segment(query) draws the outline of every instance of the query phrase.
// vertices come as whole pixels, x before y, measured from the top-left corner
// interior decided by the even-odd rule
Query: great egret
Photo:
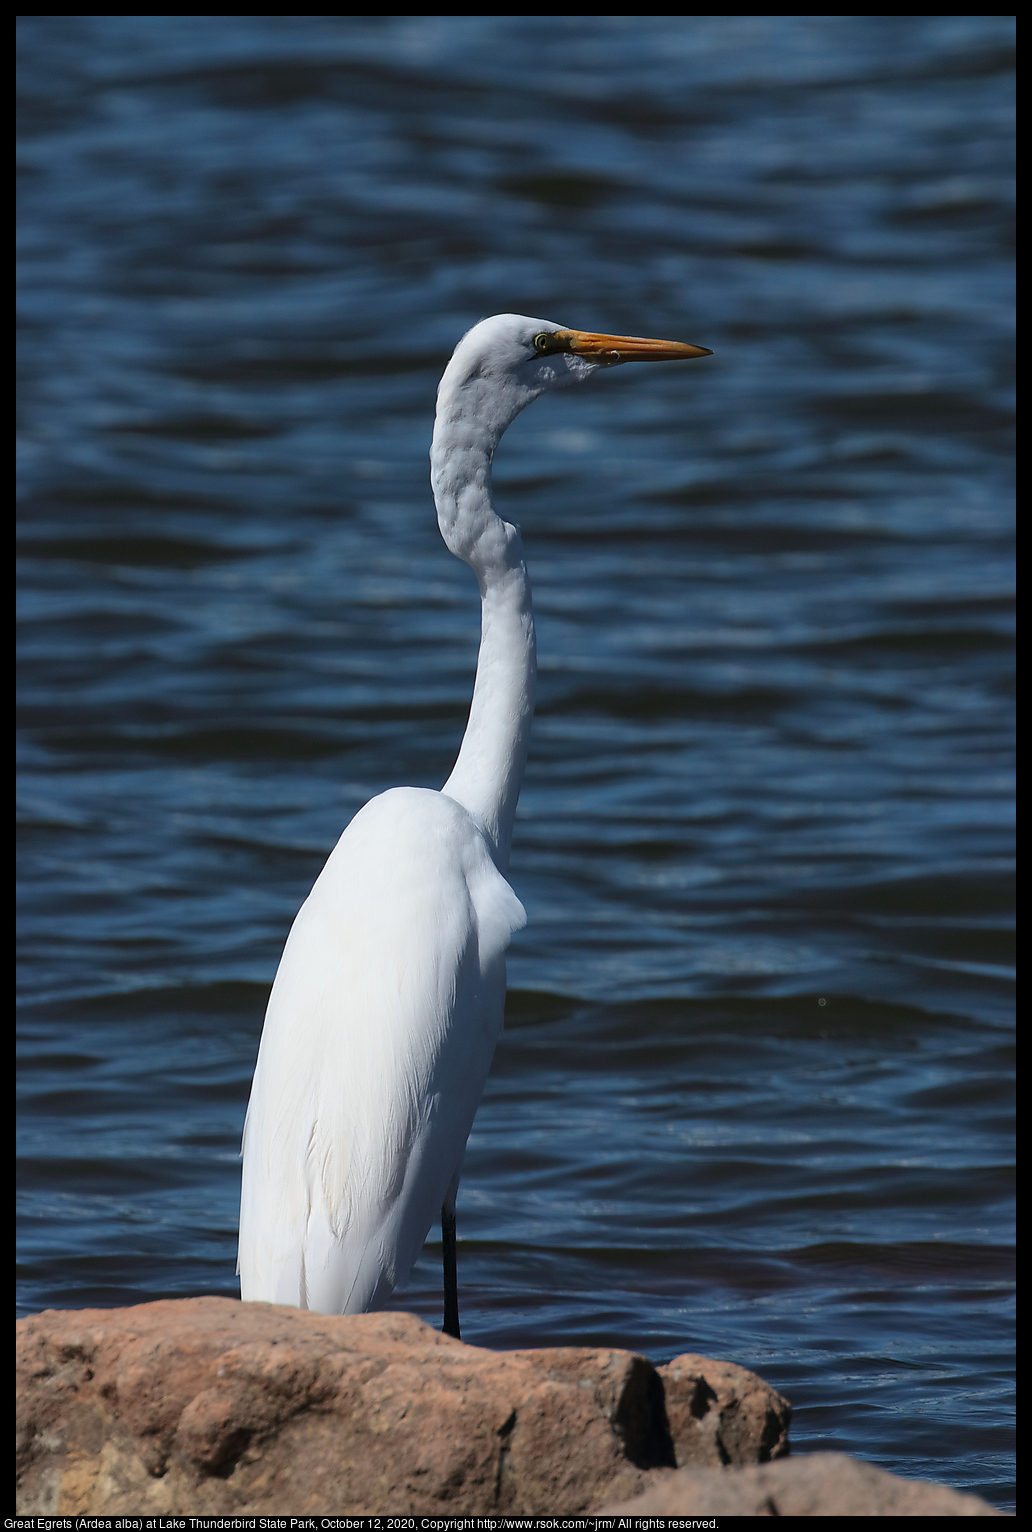
[[[455,767],[441,791],[394,787],[365,804],[346,828],[292,925],[270,995],[245,1124],[238,1266],[243,1300],[275,1302],[326,1313],[360,1313],[380,1307],[409,1274],[438,1211],[442,1217],[446,1333],[459,1336],[455,1262],[455,1200],[465,1148],[503,1022],[506,947],[527,916],[505,879],[534,703],[536,655],[531,596],[519,529],[496,516],[491,499],[491,463],[501,436],[519,412],[543,392],[589,378],[597,368],[633,359],[686,359],[710,354],[705,347],[585,332],[509,313],[481,321],[460,340],[440,383],[431,454],[431,479],[443,541],[477,574],[482,600],[482,635],[470,715]]]

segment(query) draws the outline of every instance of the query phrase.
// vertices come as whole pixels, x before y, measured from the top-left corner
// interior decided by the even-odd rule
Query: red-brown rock
[[[660,1476],[639,1496],[604,1506],[606,1515],[631,1517],[666,1516],[701,1518],[717,1516],[990,1516],[1003,1514],[980,1498],[933,1483],[905,1479],[839,1453],[818,1453],[728,1472],[718,1469],[684,1470]]]
[[[520,1512],[571,1511],[597,1505],[603,1495],[630,1497],[683,1463],[757,1463],[787,1451],[788,1404],[756,1376],[732,1365],[685,1356],[657,1371],[646,1358],[615,1349],[573,1348],[497,1353],[461,1344],[404,1313],[331,1318],[276,1306],[209,1298],[152,1303],[121,1310],[46,1312],[18,1322],[18,1506],[20,1513],[153,1514]]]
[[[665,1408],[679,1468],[691,1465],[722,1467],[766,1462],[785,1456],[789,1451],[788,1434],[791,1406],[756,1375],[733,1363],[718,1361],[686,1353],[657,1369],[664,1386]]]
[[[760,1379],[737,1365],[685,1354],[657,1370],[646,1358],[615,1349],[573,1348],[497,1353],[461,1344],[403,1313],[333,1319],[278,1307],[212,1298],[148,1304],[124,1310],[49,1312],[18,1322],[18,1508],[21,1513],[210,1514],[568,1512],[603,1507],[633,1515],[998,1515],[981,1500],[935,1485],[906,1481],[835,1453],[776,1462],[788,1452],[789,1404]]]

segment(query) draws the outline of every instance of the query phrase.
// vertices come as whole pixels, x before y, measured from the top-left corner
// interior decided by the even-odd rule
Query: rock
[[[743,1367],[686,1353],[657,1369],[663,1384],[667,1420],[675,1447],[677,1466],[733,1466],[765,1462],[788,1455],[788,1430],[792,1407],[766,1383]]]
[[[788,1404],[756,1376],[734,1365],[686,1355],[658,1370],[645,1357],[609,1348],[560,1348],[501,1353],[465,1345],[402,1313],[329,1318],[278,1306],[204,1298],[152,1303],[122,1310],[49,1311],[18,1322],[18,1507],[20,1514],[219,1514],[555,1512],[587,1509],[604,1496],[629,1499],[682,1464],[758,1463],[787,1451]]]
[[[932,1483],[904,1479],[840,1453],[818,1453],[731,1471],[717,1469],[685,1470],[653,1476],[654,1482],[640,1496],[616,1503],[611,1498],[599,1509],[612,1516],[944,1516],[986,1516],[1003,1514],[980,1498]]]

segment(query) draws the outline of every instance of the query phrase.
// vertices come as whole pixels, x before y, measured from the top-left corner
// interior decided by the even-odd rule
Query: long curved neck
[[[496,515],[491,500],[491,460],[502,430],[486,431],[475,407],[449,408],[441,398],[431,452],[431,476],[441,532],[450,550],[472,566],[479,580],[482,602],[482,634],[470,715],[456,764],[442,791],[465,807],[484,829],[500,872],[507,869],[515,813],[526,760],[536,687],[536,647],[530,586],[519,531]]]

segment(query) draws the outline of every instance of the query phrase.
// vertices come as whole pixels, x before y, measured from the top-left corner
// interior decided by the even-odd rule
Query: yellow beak
[[[674,341],[566,330],[558,332],[557,339],[564,341],[570,352],[612,363],[637,359],[660,360],[686,360],[714,354],[707,348]]]

